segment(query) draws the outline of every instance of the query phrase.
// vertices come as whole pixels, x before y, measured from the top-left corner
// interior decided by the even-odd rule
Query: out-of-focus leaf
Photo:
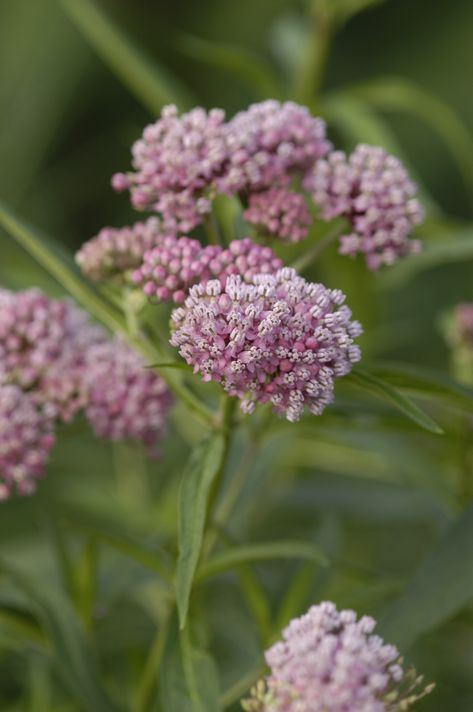
[[[382,379],[391,385],[404,391],[423,398],[443,400],[450,405],[471,410],[473,406],[473,388],[460,383],[447,375],[430,369],[420,368],[406,364],[384,363],[371,363],[369,367],[370,374]]]
[[[32,612],[36,613],[51,643],[56,664],[56,671],[71,694],[90,712],[116,712],[117,708],[101,685],[99,671],[92,651],[81,626],[68,602],[62,595],[60,591],[46,587],[43,581],[34,579],[10,564],[3,561],[0,564],[0,572],[8,576],[31,604]]]
[[[76,272],[71,259],[57,246],[51,244],[49,239],[20,218],[0,201],[0,225],[45,269],[63,286],[65,290],[85,307],[92,314],[107,326],[114,331],[121,331],[124,327],[124,320],[115,309],[101,298]]]
[[[425,243],[422,252],[399,262],[389,269],[384,275],[382,287],[388,289],[397,289],[421,272],[430,269],[446,264],[460,262],[473,259],[473,226],[446,235],[440,239]]]
[[[192,585],[201,550],[204,529],[207,512],[208,501],[213,483],[221,468],[225,449],[224,437],[220,434],[215,434],[197,446],[192,454],[183,476],[179,496],[179,552],[176,576],[176,597],[180,624],[183,629],[186,622]]]
[[[370,9],[385,2],[387,0],[334,0],[328,0],[328,6],[334,7],[334,12],[339,23],[344,23],[350,20],[351,18],[360,13]]]
[[[440,211],[434,199],[427,190],[414,167],[409,161],[397,139],[384,119],[375,113],[369,103],[345,90],[332,93],[323,98],[323,114],[338,130],[348,143],[350,148],[359,143],[365,143],[382,146],[390,153],[401,159],[418,185],[420,200],[430,215],[435,215]]]
[[[277,98],[281,97],[281,88],[270,64],[262,58],[241,47],[215,42],[185,34],[180,36],[178,40],[178,47],[181,52],[196,60],[213,66],[243,81],[246,86],[254,91],[256,98],[263,99],[268,97]]]
[[[468,189],[473,192],[473,138],[463,121],[447,104],[407,79],[399,77],[383,77],[362,85],[357,86],[350,90],[355,96],[380,109],[406,112],[416,116],[434,129],[444,140],[455,159]]]
[[[219,702],[218,678],[215,663],[209,655],[193,646],[188,628],[180,632],[175,618],[172,625],[163,657],[161,670],[160,699],[163,712],[219,712],[221,708]]]
[[[114,73],[131,91],[143,105],[154,114],[158,114],[166,103],[175,103],[183,110],[194,103],[188,90],[166,69],[157,65],[156,61],[150,59],[130,41],[100,7],[98,3],[88,0],[59,0],[64,10],[98,54]]]
[[[420,566],[400,598],[393,603],[380,625],[380,632],[388,640],[398,645],[402,651],[407,650],[419,636],[438,626],[460,610],[473,600],[473,548],[471,544],[473,540],[473,507],[470,507],[452,526],[434,547],[427,558]]]
[[[410,419],[422,428],[430,432],[437,434],[443,434],[443,430],[423,411],[406,396],[405,396],[385,381],[364,370],[356,368],[346,377],[350,383],[368,392],[389,402]]]
[[[283,540],[274,542],[254,543],[235,547],[215,556],[201,565],[196,577],[197,581],[203,580],[222,572],[236,567],[244,563],[259,562],[274,559],[305,559],[313,561],[323,566],[327,566],[328,562],[322,551],[314,544],[302,541],[288,540]]]

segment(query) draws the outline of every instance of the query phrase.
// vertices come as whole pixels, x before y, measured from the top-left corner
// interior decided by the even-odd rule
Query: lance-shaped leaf
[[[179,552],[176,576],[176,595],[180,624],[183,629],[186,622],[192,585],[201,550],[209,497],[214,482],[222,466],[225,448],[224,436],[220,434],[214,434],[197,446],[192,454],[184,473],[181,484],[179,498]]]
[[[356,368],[346,378],[347,381],[365,391],[390,403],[411,420],[424,429],[435,434],[443,434],[443,430],[422,410],[412,401],[406,396],[383,380],[363,370]]]
[[[100,57],[131,92],[136,96],[139,101],[154,114],[158,114],[163,106],[168,103],[176,103],[182,108],[187,108],[194,103],[188,91],[177,78],[173,77],[170,72],[150,59],[128,39],[125,35],[96,3],[89,0],[60,0],[62,7]]]

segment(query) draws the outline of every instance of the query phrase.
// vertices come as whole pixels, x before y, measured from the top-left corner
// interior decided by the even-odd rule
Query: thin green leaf
[[[201,550],[209,496],[213,483],[221,468],[225,449],[225,443],[223,435],[215,434],[196,447],[185,470],[181,484],[179,498],[179,552],[176,576],[176,595],[180,624],[183,629],[186,622],[192,585]]]
[[[28,576],[3,560],[0,564],[0,571],[8,576],[30,603],[51,643],[56,664],[56,670],[71,694],[90,712],[116,712],[117,708],[101,685],[99,672],[93,655],[84,632],[71,607],[60,591],[45,587],[44,582]]]
[[[327,566],[328,562],[324,554],[316,545],[307,542],[291,540],[282,540],[273,542],[255,543],[235,547],[215,556],[202,564],[197,573],[196,580],[201,581],[238,566],[242,564],[265,561],[275,559],[304,559],[313,561],[323,566]]]
[[[113,331],[121,331],[124,327],[123,317],[84,281],[76,271],[72,261],[57,245],[53,245],[49,239],[38,230],[17,216],[13,211],[0,201],[0,225],[52,276],[63,286],[65,290],[86,308],[93,315]]]
[[[184,34],[179,37],[178,46],[181,52],[196,60],[216,67],[221,70],[242,80],[246,86],[254,90],[257,99],[269,97],[278,98],[281,94],[281,88],[270,64],[265,62],[263,58],[254,54],[247,50],[237,46],[210,41],[190,35]]]
[[[190,107],[195,103],[187,89],[166,69],[147,57],[145,53],[132,44],[125,35],[96,3],[91,0],[59,0],[64,10],[80,31],[102,59],[122,82],[137,98],[140,102],[154,114],[158,114],[166,103],[175,103],[182,109]]]
[[[161,670],[160,699],[163,712],[220,712],[218,678],[215,663],[208,654],[195,648],[191,641],[189,632],[187,628],[179,633],[177,622],[174,618],[163,657]]]
[[[430,369],[418,368],[409,364],[387,363],[382,362],[370,364],[369,369],[370,373],[407,393],[428,399],[435,399],[444,401],[450,405],[471,410],[473,406],[473,388],[458,382],[454,379],[443,373]]]
[[[421,202],[427,209],[430,216],[440,212],[435,200],[427,190],[420,177],[404,152],[396,137],[384,119],[375,113],[368,103],[349,91],[337,91],[323,98],[323,115],[338,129],[349,145],[349,148],[359,143],[367,143],[384,147],[388,151],[401,159],[418,185]]]
[[[473,507],[470,507],[451,527],[435,546],[427,559],[423,562],[398,600],[393,603],[380,625],[380,632],[386,639],[396,644],[405,652],[420,636],[437,627],[471,602],[473,598],[473,548],[471,544],[473,537]]]
[[[421,252],[397,263],[385,273],[382,286],[387,289],[397,289],[421,272],[446,264],[460,262],[473,259],[473,225],[463,230],[454,232],[434,241],[426,242]]]
[[[385,381],[363,370],[356,368],[352,372],[347,378],[349,382],[365,391],[383,399],[395,406],[397,409],[422,428],[430,432],[437,434],[443,434],[443,430],[422,410],[407,397],[403,395],[397,390]]]
[[[147,365],[146,368],[151,369],[173,369],[184,370],[188,371],[192,369],[184,362],[179,362],[160,362]]]
[[[456,161],[468,189],[473,192],[473,138],[464,122],[449,106],[438,98],[409,80],[401,77],[388,77],[377,79],[368,83],[353,87],[350,91],[357,97],[380,109],[404,112],[415,115],[421,120],[432,127],[444,140]]]

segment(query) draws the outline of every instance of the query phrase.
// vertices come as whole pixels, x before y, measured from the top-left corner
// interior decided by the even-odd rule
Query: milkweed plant
[[[61,444],[80,430],[112,449],[130,496],[145,469],[154,483],[134,511],[134,519],[153,517],[153,533],[130,535],[126,511],[117,504],[111,524],[99,520],[100,500],[93,509],[69,499],[50,545],[63,579],[52,596],[28,578],[28,567],[4,562],[4,572],[20,598],[13,623],[35,639],[18,647],[24,656],[42,656],[59,681],[63,707],[51,697],[48,709],[207,712],[230,709],[252,712],[400,712],[423,707],[435,683],[415,671],[409,644],[430,625],[424,618],[437,583],[442,596],[442,549],[401,588],[346,558],[331,534],[331,497],[354,496],[350,477],[335,478],[336,488],[311,515],[316,527],[299,526],[288,515],[298,503],[307,518],[307,480],[296,477],[296,460],[312,450],[331,478],[324,445],[342,449],[383,426],[400,427],[400,437],[426,439],[439,454],[446,406],[461,419],[466,444],[471,435],[473,368],[473,305],[466,302],[444,316],[440,330],[452,355],[452,376],[440,378],[427,371],[373,361],[373,326],[358,296],[374,283],[381,284],[397,266],[420,259],[429,239],[429,211],[403,158],[362,138],[348,149],[316,98],[323,57],[314,53],[303,66],[308,90],[254,102],[230,116],[220,108],[183,107],[169,102],[132,143],[130,165],[118,166],[110,184],[138,212],[135,223],[102,227],[75,254],[76,267],[9,210],[2,208],[2,224],[70,293],[52,296],[34,285],[19,291],[0,289],[0,497],[4,508],[17,498],[40,499]],[[114,671],[95,653],[111,604],[101,590],[111,586],[110,551],[133,563],[137,584],[136,601],[150,612]],[[335,3],[315,3],[314,32],[334,31],[344,16]],[[466,445],[458,494],[461,512],[473,493],[470,451]],[[343,590],[323,585],[331,570],[348,570]],[[362,597],[353,581],[359,575],[374,585],[370,596]],[[88,502],[107,497],[88,480]],[[366,488],[365,509],[378,506]],[[377,448],[366,459],[370,478]],[[428,395],[425,409],[410,397]]]

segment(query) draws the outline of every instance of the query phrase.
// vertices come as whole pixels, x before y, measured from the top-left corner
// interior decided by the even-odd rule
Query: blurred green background
[[[277,91],[280,98],[291,98],[310,27],[309,2],[290,0],[95,0],[100,16],[88,15],[88,30],[82,23],[91,4],[76,0],[0,0],[0,196],[23,216],[56,238],[71,253],[106,224],[118,226],[137,219],[126,199],[110,190],[110,175],[129,166],[130,144],[156,115],[162,102],[177,94],[183,105],[222,106],[230,114]],[[459,301],[473,300],[473,145],[469,136],[473,123],[473,3],[469,0],[386,0],[355,15],[337,32],[328,56],[321,92],[310,104],[329,121],[329,136],[348,150],[357,142],[380,143],[399,150],[429,198],[428,220],[422,231],[428,256],[368,279],[360,265],[328,257],[322,268],[326,280],[348,292],[356,314],[367,327],[366,357],[378,357],[448,370],[449,360],[439,324],[443,314]],[[341,394],[341,412],[335,407],[316,430],[304,424],[297,431],[297,461],[281,459],[275,473],[256,472],[254,481],[270,490],[263,507],[251,511],[252,484],[233,524],[238,535],[267,539],[289,530],[292,537],[315,539],[350,563],[330,575],[293,564],[259,567],[258,573],[275,613],[282,589],[293,575],[299,577],[303,603],[323,597],[376,614],[390,597],[395,596],[459,509],[454,485],[458,472],[458,414],[436,413],[447,431],[445,440],[421,433],[388,412],[351,413]],[[0,535],[5,554],[47,578],[57,576],[43,522],[56,526],[71,504],[70,547],[81,572],[81,529],[94,506],[107,524],[108,540],[118,529],[156,543],[174,531],[174,473],[181,468],[186,431],[168,438],[160,465],[151,465],[142,485],[121,480],[118,463],[124,455],[96,442],[79,428],[66,431],[39,494],[27,501],[7,503],[0,508]],[[143,664],[144,649],[150,642],[150,621],[159,616],[159,589],[148,574],[116,551],[107,550],[98,587],[103,612],[98,614],[96,645],[108,676],[126,686]],[[439,683],[437,692],[418,706],[426,712],[473,711],[473,610],[471,606],[421,640],[411,653],[419,668]],[[10,618],[0,612],[0,710],[81,710],[55,689],[48,665],[12,627]],[[236,592],[221,580],[205,590],[210,613],[208,636],[219,655],[225,687],[257,656],[260,641]],[[14,289],[38,284],[54,294],[59,289],[4,232],[0,232],[0,282]],[[138,87],[133,65],[121,47],[104,51],[104,21],[110,21],[137,51],[155,78]],[[276,442],[271,443],[255,469],[275,468]],[[7,614],[21,605],[6,585],[0,597]],[[86,518],[73,508],[85,500]]]

